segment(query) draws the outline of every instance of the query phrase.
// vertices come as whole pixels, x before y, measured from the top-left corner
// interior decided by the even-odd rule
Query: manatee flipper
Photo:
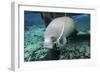
[[[67,41],[66,37],[63,37],[63,45],[65,46],[67,42]]]
[[[59,40],[58,44],[60,47],[61,48],[65,46],[67,42],[67,41],[66,37],[63,37],[63,38]]]
[[[89,30],[85,32],[83,32],[81,31],[76,34],[78,35],[85,35],[90,34],[90,30]]]

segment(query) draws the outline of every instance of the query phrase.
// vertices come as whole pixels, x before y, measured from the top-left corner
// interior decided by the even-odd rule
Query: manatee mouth
[[[52,49],[53,47],[53,45],[49,43],[44,43],[44,48]]]

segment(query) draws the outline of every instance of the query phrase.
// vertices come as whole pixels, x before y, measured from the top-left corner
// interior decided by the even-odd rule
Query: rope
[[[56,42],[53,43],[55,43],[59,42],[59,41],[61,38],[64,32],[64,23],[62,29],[61,33]]]

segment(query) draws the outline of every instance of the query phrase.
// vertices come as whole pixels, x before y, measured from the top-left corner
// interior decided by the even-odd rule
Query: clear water
[[[36,61],[51,60],[58,60],[58,59],[60,60],[67,59],[65,60],[70,59],[89,59],[90,57],[90,34],[86,35],[74,36],[72,36],[68,38],[68,42],[65,47],[61,50],[49,50],[45,48],[43,48],[44,34],[46,28],[45,23],[45,19],[41,16],[41,12],[35,12],[29,11],[25,11],[24,14],[24,28],[25,26],[24,31],[24,60],[25,62]],[[85,29],[81,31],[86,31],[90,29],[90,15],[88,14],[84,14],[74,15],[70,13],[69,15],[72,15],[73,20],[74,19],[76,24],[80,26],[77,27],[78,29],[79,32],[83,27]]]

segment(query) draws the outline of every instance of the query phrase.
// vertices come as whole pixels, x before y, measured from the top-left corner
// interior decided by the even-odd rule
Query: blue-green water
[[[39,12],[25,11],[24,14],[24,27],[25,25],[24,32],[24,61],[26,62],[35,61],[48,60],[53,59],[49,56],[56,55],[54,54],[58,52],[56,51],[51,52],[51,51],[45,48],[43,48],[44,34],[46,28],[45,26],[45,22],[41,15],[41,13]],[[60,54],[59,59],[83,59],[90,58],[90,35],[83,35],[81,36],[74,36],[74,38],[72,37],[68,38],[69,43],[68,41],[67,46],[68,47],[63,48],[65,49],[60,50]],[[82,20],[80,17],[79,19],[77,18],[81,16],[74,17],[76,16],[73,16],[73,18],[76,22],[76,20],[81,20],[77,22],[79,23],[78,24],[84,23],[80,21],[82,21]],[[89,18],[88,20],[83,20],[86,21],[88,22],[86,23],[87,22],[83,22],[86,24],[89,23],[90,22]],[[82,27],[83,24],[79,27],[83,28]],[[46,57],[50,57],[49,59]],[[87,24],[85,27],[88,26]]]

